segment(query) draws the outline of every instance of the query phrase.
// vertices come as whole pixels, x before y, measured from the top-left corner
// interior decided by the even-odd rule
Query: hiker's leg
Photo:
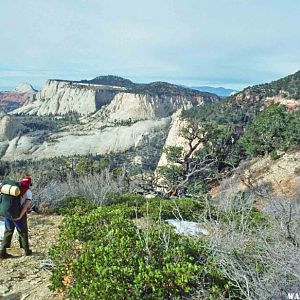
[[[19,234],[19,242],[20,248],[23,248],[21,236]]]
[[[29,247],[28,232],[27,218],[27,214],[25,213],[20,221],[15,221],[15,223],[19,236],[20,247],[22,248],[27,252],[29,251]]]
[[[22,230],[20,231],[26,232],[27,238],[27,245],[28,243],[28,231],[27,218],[27,214],[24,214],[23,218],[21,220],[21,226]],[[26,241],[24,244],[24,234],[20,234],[18,230],[19,240],[19,244],[21,249],[22,247],[24,250],[24,245],[26,245]]]
[[[9,248],[10,248],[13,235],[15,227],[14,223],[13,221],[9,219],[5,219],[5,229],[3,239],[1,245],[0,252],[2,253],[6,253],[6,249]]]

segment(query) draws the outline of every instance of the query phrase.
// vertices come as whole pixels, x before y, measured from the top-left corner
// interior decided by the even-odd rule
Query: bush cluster
[[[177,234],[171,226],[155,221],[159,217],[172,217],[168,209],[172,210],[168,203],[176,202],[176,207],[182,210],[182,216],[193,217],[192,211],[201,210],[203,206],[193,199],[186,199],[168,200],[159,198],[148,200],[141,196],[135,195],[122,195],[114,194],[112,198],[112,205],[95,208],[86,205],[86,199],[78,198],[64,199],[63,203],[68,200],[72,204],[69,210],[60,210],[66,214],[63,223],[58,244],[51,249],[50,254],[55,264],[51,280],[53,290],[60,292],[67,298],[76,299],[182,299],[190,294],[196,287],[200,280],[204,287],[210,291],[211,299],[221,299],[218,295],[228,296],[236,293],[229,280],[219,271],[216,263],[210,253],[210,243],[204,239],[192,239]],[[137,208],[152,219],[151,225],[139,230],[132,219],[132,210]],[[83,207],[79,210],[81,200]]]
[[[144,197],[140,195],[130,194],[123,194],[115,193],[110,195],[111,203],[114,205],[119,205],[130,208],[136,214],[132,214],[140,217],[147,217],[152,219],[156,221],[162,219],[164,220],[169,219],[181,219],[193,221],[198,221],[201,215],[205,212],[206,204],[203,200],[191,198],[184,198],[168,199],[157,196],[154,198],[148,200]]]
[[[75,214],[73,213],[83,214],[90,211],[96,207],[91,202],[91,201],[83,197],[79,196],[75,197],[71,196],[66,196],[57,201],[57,202],[54,208],[54,212],[60,214],[66,215],[67,214]]]
[[[127,218],[123,210],[101,207],[83,216],[77,215],[66,217],[59,245],[53,248],[51,254],[57,265],[52,277],[52,285],[53,289],[67,290],[67,295],[73,299],[169,299],[175,296],[182,296],[190,290],[196,275],[199,270],[199,266],[196,261],[197,251],[196,242],[178,236],[169,228],[153,227],[146,231],[138,231],[133,222]]]
[[[246,125],[245,133],[239,141],[240,145],[248,155],[252,156],[265,155],[269,155],[273,159],[277,159],[278,157],[277,151],[283,151],[295,144],[299,144],[300,140],[300,120],[299,111],[293,112],[289,112],[285,106],[277,104],[272,104],[256,117],[253,120],[247,127]]]

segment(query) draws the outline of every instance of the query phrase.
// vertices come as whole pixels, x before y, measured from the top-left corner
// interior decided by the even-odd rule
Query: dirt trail
[[[48,287],[50,283],[49,279],[51,274],[47,268],[42,268],[42,265],[45,260],[49,259],[48,252],[50,247],[54,244],[57,239],[59,231],[59,226],[63,217],[52,215],[40,215],[32,213],[28,217],[29,227],[29,233],[30,245],[33,251],[33,255],[31,256],[25,257],[18,245],[17,234],[14,235],[12,247],[7,252],[15,256],[12,259],[0,260],[0,299],[7,300],[46,300],[50,300],[56,298]]]

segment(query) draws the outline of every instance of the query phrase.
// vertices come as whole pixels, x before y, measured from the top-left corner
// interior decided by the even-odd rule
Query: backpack
[[[11,219],[14,219],[19,217],[21,210],[21,197],[20,195],[16,196],[11,195],[2,193],[0,195],[0,216]],[[19,182],[12,180],[8,179],[1,181],[1,186],[6,185],[11,185],[12,187],[16,187],[20,188],[21,186]]]

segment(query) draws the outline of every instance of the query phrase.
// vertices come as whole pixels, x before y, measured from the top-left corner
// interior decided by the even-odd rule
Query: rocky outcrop
[[[2,106],[6,112],[11,111],[20,107],[31,97],[37,92],[30,84],[26,83],[22,83],[15,88],[15,90],[11,91],[0,92],[0,106]]]
[[[229,206],[232,200],[232,196],[238,192],[250,191],[255,199],[254,205],[260,209],[266,209],[270,205],[269,200],[272,198],[281,199],[283,202],[292,199],[297,201],[300,196],[300,148],[294,149],[286,153],[282,153],[279,159],[273,160],[268,157],[258,157],[251,160],[242,162],[232,176],[222,181],[220,185],[211,190],[211,194],[214,201],[224,207]]]
[[[116,126],[112,127],[108,126],[104,128],[87,130],[83,129],[76,131],[71,127],[67,128],[63,131],[52,134],[44,131],[30,132],[25,135],[17,136],[11,140],[2,159],[10,161],[14,159],[36,159],[75,155],[100,154],[123,152],[134,146],[141,141],[141,136],[145,134],[154,135],[162,130],[167,131],[169,127],[171,119],[169,117],[156,120],[150,120],[140,121],[128,126]]]
[[[21,93],[35,93],[38,91],[36,90],[28,83],[22,83],[18,85],[15,89],[16,92]]]
[[[183,138],[180,132],[182,128],[183,128],[188,124],[181,117],[181,110],[179,110],[173,117],[172,123],[165,143],[164,148],[165,149],[169,147],[176,146],[182,147],[187,150],[188,149],[188,145],[187,140]],[[166,154],[165,155],[164,151],[158,163],[158,168],[164,166],[168,165]]]
[[[16,122],[16,120],[9,116],[6,115],[1,118],[0,119],[0,141],[11,140],[18,134],[21,128],[21,125]]]
[[[253,106],[260,107],[267,105],[273,102],[278,103],[284,104],[290,109],[294,109],[300,106],[300,71],[275,81],[269,83],[261,84],[250,87],[248,87],[242,91],[230,97],[231,101],[235,104],[242,106],[246,105],[248,109]]]
[[[12,112],[11,114],[32,115],[31,126],[26,134],[15,136],[10,141],[2,158],[6,160],[51,158],[57,156],[66,156],[78,154],[104,154],[112,152],[123,152],[133,147],[137,148],[147,144],[153,136],[158,136],[163,132],[164,137],[168,132],[173,114],[180,110],[220,99],[215,95],[201,92],[162,82],[146,84],[136,84],[116,77],[108,76],[89,81],[76,82],[56,80],[48,80],[42,90],[29,99],[24,106]],[[68,119],[67,115],[74,112],[80,115],[76,123],[72,122],[59,128],[55,126],[48,128],[42,117],[49,115],[54,116],[55,120]],[[34,126],[35,118],[42,126]],[[49,119],[53,122],[53,118]]]
[[[107,115],[109,116],[109,120],[126,120],[130,119],[135,120],[140,120],[160,118],[168,117],[180,109],[186,109],[191,108],[193,104],[192,100],[198,104],[202,104],[204,100],[200,97],[196,98],[189,98],[180,96],[176,97],[160,96],[152,96],[145,94],[119,93],[114,97],[113,101],[109,104],[105,110]]]
[[[110,102],[113,98],[122,88],[119,87],[103,86],[89,84],[77,83],[66,81],[52,80],[48,80],[41,91],[29,99],[24,106],[14,111],[13,114],[44,115],[63,115],[71,112],[75,112],[82,115],[87,115],[95,112],[102,106]]]
[[[161,89],[162,84],[155,86],[151,85],[151,90],[147,91],[147,84],[144,89],[140,88],[135,92],[124,87],[94,84],[89,83],[52,80],[48,80],[41,91],[28,100],[24,106],[14,111],[15,114],[44,115],[63,115],[71,112],[75,112],[81,115],[90,115],[97,112],[99,116],[110,121],[139,120],[151,119],[167,117],[171,115],[179,109],[186,109],[194,105],[202,104],[206,101],[213,101],[218,99],[216,95],[205,94],[195,91],[190,90],[184,91],[187,94],[179,95],[175,95],[171,93],[153,93],[156,87]]]
[[[0,110],[0,157],[3,156],[9,146],[10,142],[16,137],[18,136],[23,128],[21,124],[12,117],[5,114],[3,110]]]
[[[269,189],[274,195],[281,196],[294,197],[295,199],[299,199],[300,193],[300,152],[299,149],[284,153],[278,160],[272,160],[269,158],[257,158],[252,160],[241,174],[241,183],[240,188],[244,189],[248,187],[253,187]]]
[[[246,104],[255,105],[255,104],[263,106],[267,106],[272,103],[277,103],[285,105],[288,109],[292,110],[295,109],[300,106],[300,101],[299,99],[287,98],[285,93],[279,93],[278,95],[272,96],[268,96],[267,97],[265,93],[254,92],[250,89],[246,89],[243,91],[233,96],[232,98],[234,102],[242,106]]]
[[[90,153],[93,154],[104,154],[114,152],[123,152],[133,147],[139,147],[147,144],[151,136],[162,131],[169,132],[166,146],[184,144],[184,139],[180,137],[179,129],[182,122],[179,117],[182,108],[189,108],[191,104],[185,99],[181,97],[174,98],[172,103],[165,104],[162,98],[154,97],[152,98],[146,95],[137,95],[123,92],[116,95],[109,105],[103,107],[96,113],[86,117],[81,120],[81,124],[68,126],[57,132],[50,132],[43,130],[29,132],[20,136],[14,134],[6,146],[2,159],[10,161],[17,159],[32,159],[49,158],[59,156],[67,156],[77,154],[85,155]],[[163,164],[166,156],[162,155],[159,165]],[[173,124],[170,131],[171,122],[173,119]],[[174,116],[170,114],[177,112]]]
[[[280,96],[277,96],[273,97],[267,97],[266,99],[266,103],[277,103],[285,105],[289,110],[293,110],[299,107],[300,105],[300,101],[295,99],[287,99]]]
[[[0,118],[4,117],[6,114],[2,107],[0,105]]]

